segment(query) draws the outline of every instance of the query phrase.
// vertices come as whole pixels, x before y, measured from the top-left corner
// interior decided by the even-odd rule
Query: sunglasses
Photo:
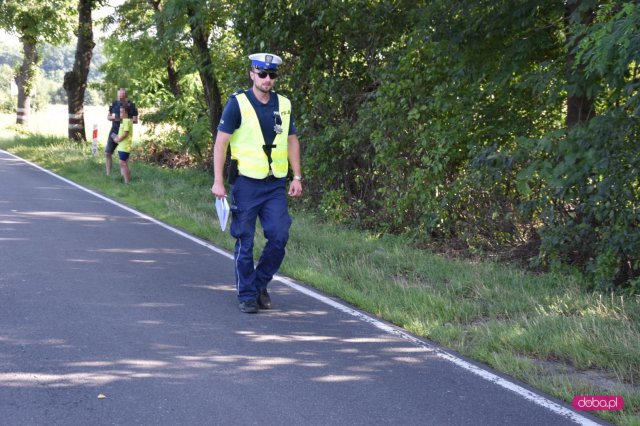
[[[278,77],[277,72],[258,71],[254,71],[255,75],[256,74],[262,79],[266,78],[268,75],[270,79],[274,80]]]

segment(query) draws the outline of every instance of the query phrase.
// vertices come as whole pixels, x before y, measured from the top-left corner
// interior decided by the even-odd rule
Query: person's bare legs
[[[110,175],[112,170],[112,154],[109,153],[105,153],[106,174],[106,175]]]
[[[120,167],[121,173],[124,179],[124,181],[127,185],[130,181],[131,177],[130,169],[129,168],[128,161],[126,161],[120,160]]]

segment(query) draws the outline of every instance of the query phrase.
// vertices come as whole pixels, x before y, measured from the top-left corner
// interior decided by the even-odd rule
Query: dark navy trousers
[[[279,268],[285,256],[285,247],[288,241],[291,218],[288,212],[288,204],[286,190],[286,178],[269,177],[265,179],[254,179],[238,175],[231,190],[233,199],[232,220],[230,230],[231,234],[236,240],[234,256],[237,296],[239,301],[256,300],[258,289],[265,288]],[[259,218],[267,242],[257,264],[254,266],[253,248],[257,217]]]

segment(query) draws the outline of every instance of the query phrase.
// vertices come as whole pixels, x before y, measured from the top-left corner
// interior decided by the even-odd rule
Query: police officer
[[[118,135],[121,121],[120,118],[120,108],[123,103],[129,103],[128,115],[133,123],[138,123],[138,111],[134,102],[128,101],[126,90],[124,88],[120,88],[117,93],[118,97],[110,106],[107,119],[112,122],[112,126],[108,135],[108,139],[105,148],[105,158],[106,174],[110,176],[112,169],[112,156],[116,149],[118,143],[114,141],[112,135]]]
[[[253,85],[247,90],[238,92],[230,97],[222,113],[214,146],[214,181],[211,192],[219,199],[226,196],[223,174],[228,144],[231,146],[231,162],[235,167],[231,167],[230,186],[232,211],[231,235],[236,239],[234,254],[237,296],[240,312],[255,313],[260,309],[272,308],[267,286],[283,261],[291,223],[288,207],[286,180],[289,164],[293,172],[293,179],[289,186],[288,195],[294,197],[302,195],[300,152],[300,146],[289,99],[273,91],[278,67],[283,62],[279,56],[267,53],[250,54],[251,66],[249,75]],[[257,217],[259,217],[267,242],[258,262],[254,268],[253,245]]]

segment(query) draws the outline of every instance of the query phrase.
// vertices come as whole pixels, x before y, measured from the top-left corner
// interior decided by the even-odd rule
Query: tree
[[[570,60],[569,94],[583,101],[576,103],[566,134],[550,136],[533,145],[530,152],[536,157],[540,151],[546,154],[536,164],[532,164],[544,185],[538,204],[543,212],[544,225],[540,230],[542,237],[541,257],[549,263],[560,262],[573,265],[583,271],[590,281],[602,290],[626,285],[632,291],[640,289],[640,177],[640,125],[638,118],[640,111],[640,41],[638,35],[640,27],[640,6],[639,2],[602,1],[596,2],[584,0],[574,2],[568,41]]]
[[[218,82],[215,73],[215,68],[210,53],[209,40],[214,27],[215,20],[209,19],[210,15],[206,12],[211,9],[209,9],[207,2],[189,0],[186,3],[186,13],[188,18],[188,22],[193,43],[193,54],[203,87],[205,100],[207,107],[212,138],[216,132],[216,128],[220,119],[222,111],[221,97]],[[213,16],[217,19],[218,14]]]
[[[0,112],[4,113],[8,113],[12,112],[15,107],[11,94],[11,83],[14,75],[13,68],[6,64],[0,62]]]
[[[68,40],[71,25],[71,21],[75,13],[71,4],[71,0],[53,0],[49,1],[31,0],[0,0],[0,27],[17,36],[22,44],[23,56],[22,64],[17,70],[15,78],[18,89],[18,100],[16,118],[17,124],[26,124],[30,113],[31,96],[39,63],[38,47],[43,41],[56,45]]]
[[[192,155],[198,160],[211,159],[207,152],[212,145],[212,134],[215,130],[222,110],[222,93],[230,94],[245,84],[246,56],[240,61],[234,37],[228,22],[230,6],[227,1],[188,2],[180,0],[151,0],[143,1],[132,0],[122,3],[108,22],[116,28],[106,42],[105,53],[109,59],[103,68],[106,73],[107,88],[127,87],[138,104],[147,108],[144,119],[148,124],[161,123],[165,133],[148,147],[155,151],[170,150]]]
[[[0,42],[0,64],[5,64],[11,66],[12,68],[16,66],[21,60],[20,48],[18,45],[11,43]]]
[[[267,51],[276,53],[284,58],[277,89],[292,98],[295,118],[304,134],[304,149],[305,173],[309,178],[306,188],[313,204],[327,204],[327,210],[340,205],[336,210],[348,211],[347,216],[378,221],[370,212],[375,209],[376,180],[380,177],[372,163],[374,152],[369,130],[358,126],[360,106],[375,94],[378,83],[375,77],[385,65],[390,47],[402,41],[402,36],[408,31],[409,17],[421,13],[414,1],[326,0],[313,1],[295,0],[284,2],[277,0],[246,0],[236,5],[234,12],[234,28],[239,34],[242,50],[246,54]]]
[[[592,25],[595,14],[596,0],[566,0],[565,5],[565,12],[567,47],[567,58],[566,62],[568,89],[566,125],[569,130],[579,123],[587,121],[595,116],[594,96],[586,91],[588,82],[584,79],[584,65],[576,62],[576,51],[582,40],[585,27]]]
[[[68,102],[69,124],[69,139],[79,142],[85,141],[85,127],[83,105],[84,107],[84,96],[87,86],[87,78],[89,73],[93,49],[95,46],[93,39],[93,23],[91,14],[94,7],[101,2],[98,0],[78,0],[77,8],[78,12],[77,42],[73,69],[65,74],[63,86],[67,94]]]
[[[182,95],[182,89],[180,88],[179,75],[178,71],[176,69],[176,61],[173,54],[167,49],[163,49],[165,56],[167,75],[168,82],[171,92],[176,99],[179,99]],[[163,6],[161,0],[148,0],[148,3],[154,11],[154,20],[157,30],[158,40],[164,45],[169,44],[167,41],[167,32],[163,12]]]

